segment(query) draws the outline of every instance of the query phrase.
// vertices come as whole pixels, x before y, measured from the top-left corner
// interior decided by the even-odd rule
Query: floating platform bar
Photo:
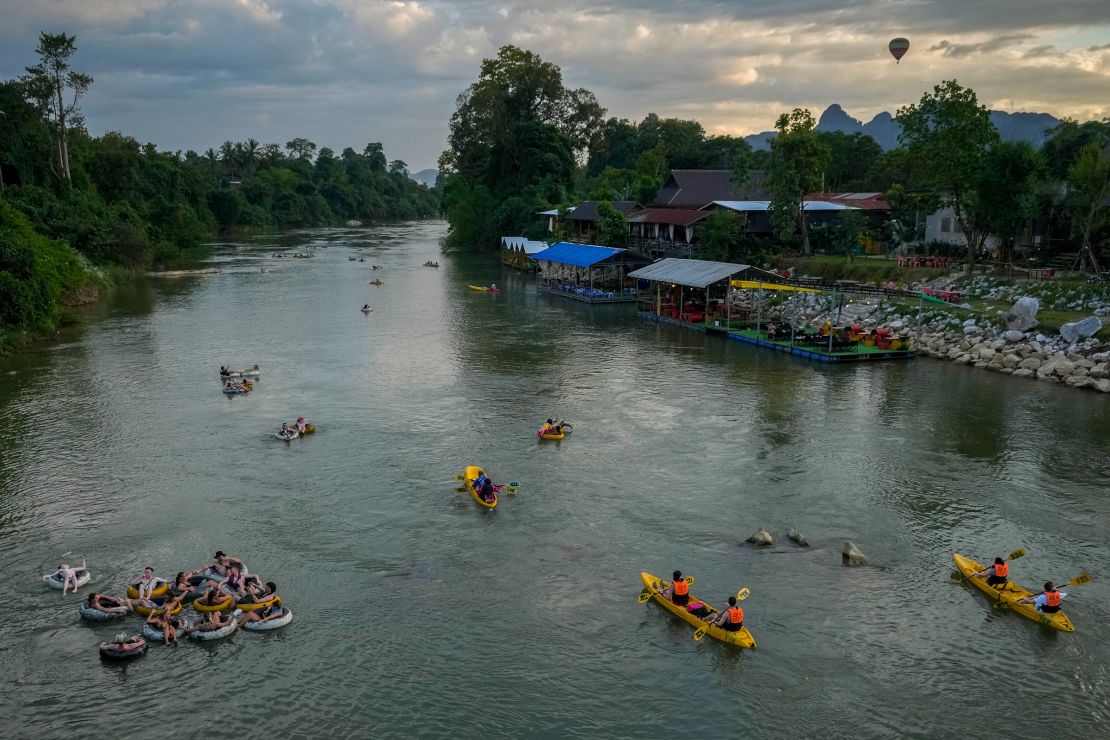
[[[599,304],[634,303],[637,299],[636,291],[628,292],[627,288],[624,293],[616,291],[604,291],[596,289],[587,289],[582,293],[567,286],[563,288],[543,285],[537,285],[538,292],[562,297],[590,304]]]
[[[769,340],[763,331],[757,332],[753,329],[731,329],[726,332],[729,338],[768,349],[822,362],[851,362],[906,359],[914,357],[913,349],[884,349],[859,343],[850,349],[834,349],[830,352],[827,345],[797,345],[788,340]]]

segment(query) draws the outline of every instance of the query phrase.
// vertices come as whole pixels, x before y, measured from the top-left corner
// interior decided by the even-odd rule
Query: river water
[[[636,319],[630,307],[591,307],[536,293],[530,281],[484,258],[438,255],[444,224],[429,222],[367,229],[306,231],[216,245],[207,263],[217,274],[145,280],[118,292],[79,332],[0,362],[0,604],[0,735],[7,737],[135,737],[164,732],[235,736],[266,729],[272,737],[459,735],[469,737],[657,736],[673,731],[768,737],[1104,736],[1110,717],[1110,498],[1110,399],[928,360],[832,368]],[[251,570],[277,582],[296,619],[283,631],[152,650],[130,666],[101,663],[95,645],[118,629],[79,621],[75,598],[44,588],[36,576],[85,553],[98,590],[116,592],[148,562],[163,576],[204,563],[218,548],[243,558]],[[1096,580],[1072,591],[1066,606],[1079,631],[1060,635],[991,605],[981,592],[951,583],[953,550],[984,560],[1021,546],[1030,554],[1010,566],[1013,579],[1028,586],[1089,571]],[[741,653],[693,633],[653,604],[637,604],[641,569],[665,575],[677,567],[698,577],[695,592],[715,603],[746,585],[746,620],[760,648]],[[473,462],[522,487],[490,513],[455,491],[454,474]],[[257,364],[264,370],[253,394],[229,398],[220,393],[217,366]],[[320,423],[317,435],[285,444],[267,433],[300,413]],[[573,420],[576,432],[563,443],[537,443],[533,429],[551,414]],[[857,543],[874,565],[844,568],[838,550],[846,538]],[[777,535],[776,545],[758,551],[742,541],[761,525]],[[794,526],[814,545],[801,550],[782,536]],[[467,282],[504,286],[499,296],[470,291]],[[273,253],[308,249],[313,260],[275,259]]]

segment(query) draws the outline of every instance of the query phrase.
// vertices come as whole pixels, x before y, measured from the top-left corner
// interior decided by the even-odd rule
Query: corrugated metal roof
[[[628,223],[647,223],[670,224],[681,226],[688,226],[709,216],[709,212],[700,210],[671,208],[649,208],[628,218]]]
[[[526,255],[531,255],[540,252],[548,247],[547,242],[536,240],[529,240],[521,236],[503,236],[501,239],[502,246],[508,247],[514,249],[523,249]]]
[[[535,215],[550,216],[556,216],[560,215],[560,209],[550,209],[543,211],[539,212]],[[568,213],[575,211],[575,207],[569,207],[564,210]]]
[[[567,220],[584,221],[597,221],[599,217],[598,212],[598,207],[601,201],[584,201],[577,206],[572,212],[568,212]],[[612,201],[611,204],[615,210],[622,214],[627,214],[632,211],[641,208],[640,204],[635,201]]]
[[[806,201],[827,201],[846,204],[861,210],[886,211],[891,209],[884,193],[879,192],[861,193],[810,193],[805,195]]]
[[[750,212],[765,211],[769,209],[770,201],[715,201],[711,204],[736,211],[745,211]],[[858,210],[857,208],[823,200],[804,200],[803,209],[809,212],[825,211]]]
[[[568,242],[559,242],[531,256],[535,261],[547,261],[581,267],[588,267],[625,251],[624,249],[572,243]]]
[[[734,174],[732,170],[681,170],[677,169],[670,172],[663,185],[650,205],[660,206],[701,208],[715,200],[725,200],[766,197],[768,193],[764,185],[765,175],[761,170],[753,170],[744,185],[738,188],[732,181]]]
[[[647,266],[629,273],[627,277],[659,282],[666,282],[689,287],[702,288],[750,269],[748,265],[689,259],[666,258]]]

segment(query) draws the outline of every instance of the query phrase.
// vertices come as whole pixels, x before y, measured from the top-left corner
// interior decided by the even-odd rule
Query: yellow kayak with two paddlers
[[[986,578],[970,577],[975,573],[981,572],[987,567],[959,553],[954,553],[953,558],[957,568],[967,578],[966,580],[990,596],[996,602],[1004,604],[1016,613],[1044,625],[1060,631],[1074,632],[1075,628],[1064,612],[1047,613],[1038,611],[1033,603],[1025,604],[1019,603],[1020,599],[1034,597],[1035,594],[1011,582],[1007,582],[1001,588],[988,584]]]
[[[669,612],[698,629],[705,629],[705,633],[717,640],[736,647],[748,649],[758,647],[755,639],[746,627],[734,632],[725,630],[714,625],[709,625],[704,621],[688,611],[685,606],[675,604],[656,591],[655,587],[666,589],[670,583],[648,572],[641,572],[641,579],[645,589],[651,592],[651,600],[660,605]],[[700,602],[713,613],[717,613],[717,609],[697,597],[692,592],[688,595],[690,602]]]

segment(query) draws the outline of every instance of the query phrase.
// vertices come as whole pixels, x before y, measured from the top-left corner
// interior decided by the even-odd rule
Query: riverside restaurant
[[[667,258],[627,274],[640,282],[637,297],[638,315],[645,319],[723,335],[731,339],[821,362],[834,362],[908,358],[913,356],[908,336],[897,336],[886,326],[867,330],[860,324],[836,326],[832,316],[838,316],[846,292],[791,284],[780,276],[748,265],[676,258]],[[827,298],[816,302],[797,299],[809,295]]]
[[[537,288],[539,292],[552,294],[591,304],[606,303],[634,303],[637,299],[635,283],[628,279],[630,272],[650,262],[649,258],[627,249],[587,245],[568,242],[560,242],[532,255],[531,259],[538,265]]]

